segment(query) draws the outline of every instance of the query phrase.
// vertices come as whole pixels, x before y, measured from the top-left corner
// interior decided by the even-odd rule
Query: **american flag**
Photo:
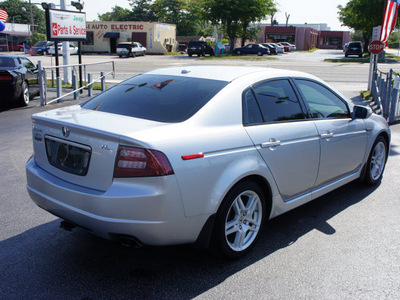
[[[0,21],[4,23],[5,23],[8,17],[8,15],[6,11],[2,9],[0,9]]]
[[[398,8],[400,4],[400,0],[387,0],[385,12],[382,25],[381,36],[381,40],[387,47],[388,40],[390,35],[394,28],[396,24],[398,12]]]

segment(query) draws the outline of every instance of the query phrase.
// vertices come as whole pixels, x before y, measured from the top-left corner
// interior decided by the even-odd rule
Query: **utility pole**
[[[31,0],[29,0],[30,15],[31,31],[32,37],[33,35],[34,27],[33,20],[32,5]]]
[[[70,57],[69,46],[69,42],[62,42],[63,63],[63,65],[70,65]],[[72,75],[71,77],[70,67],[64,67],[64,83],[70,83]],[[66,10],[66,7],[65,0],[60,0],[60,7],[62,10]]]

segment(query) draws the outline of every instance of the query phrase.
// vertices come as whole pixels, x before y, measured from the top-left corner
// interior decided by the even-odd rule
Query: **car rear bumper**
[[[27,187],[30,196],[37,205],[47,211],[106,239],[115,240],[119,236],[132,237],[147,245],[166,245],[190,243],[195,242],[209,215],[190,218],[185,217],[179,189],[174,175],[159,177],[140,178],[133,181],[129,178],[114,181],[109,189],[105,192],[86,188],[66,182],[52,175],[39,167],[31,156],[26,165]]]
[[[1,93],[0,102],[9,102],[17,100],[21,91],[22,90],[17,88],[15,83],[0,83],[0,87]]]

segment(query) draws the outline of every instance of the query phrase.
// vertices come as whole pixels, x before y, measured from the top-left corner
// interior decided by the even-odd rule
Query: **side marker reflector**
[[[187,155],[181,156],[182,160],[189,160],[193,159],[204,158],[204,154],[203,153],[199,153],[197,154]]]

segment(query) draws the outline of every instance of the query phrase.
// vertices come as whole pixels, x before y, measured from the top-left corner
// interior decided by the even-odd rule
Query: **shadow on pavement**
[[[21,234],[0,242],[0,259],[2,263],[0,267],[1,280],[0,295],[8,299],[168,299],[186,299],[193,298],[217,286],[236,273],[267,257],[282,248],[290,247],[299,239],[313,230],[317,230],[327,235],[334,235],[337,231],[327,221],[368,196],[376,188],[366,188],[356,183],[351,183],[299,208],[272,220],[268,223],[255,248],[245,257],[238,261],[227,261],[216,257],[188,245],[165,247],[144,247],[140,249],[127,248],[115,243],[98,238],[81,229],[74,229],[72,233],[59,229],[59,220],[35,227]],[[318,250],[310,244],[310,252]]]

